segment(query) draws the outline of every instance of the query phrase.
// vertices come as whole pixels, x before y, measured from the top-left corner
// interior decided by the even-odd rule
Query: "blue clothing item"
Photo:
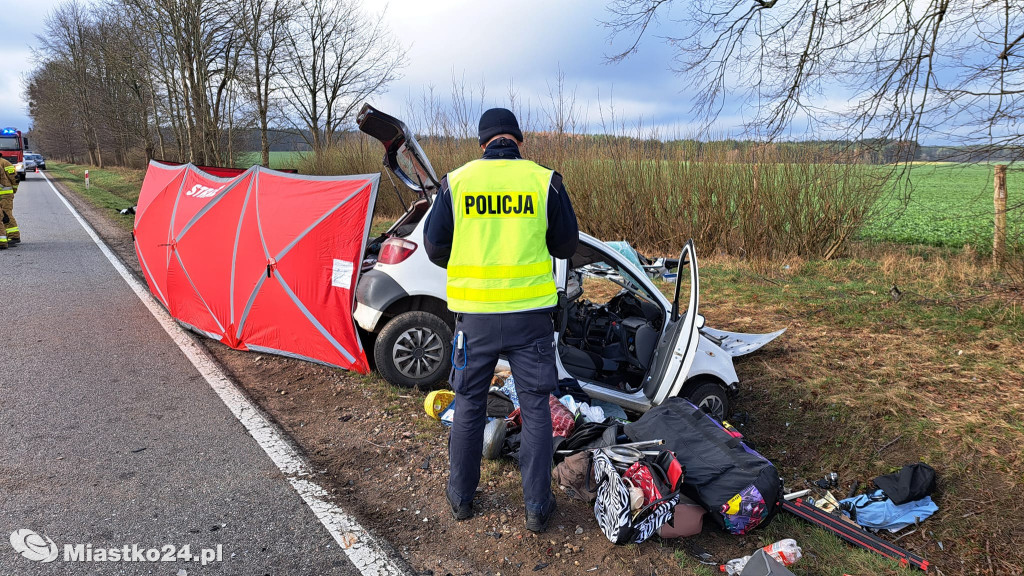
[[[450,476],[447,487],[448,499],[457,505],[472,502],[479,482],[488,393],[499,354],[505,355],[516,377],[514,381],[523,423],[521,435],[520,462],[525,507],[529,512],[540,513],[550,509],[553,498],[551,491],[551,473],[553,450],[549,395],[554,391],[557,380],[552,320],[549,312],[530,311],[501,314],[458,314],[455,333],[463,332],[465,347],[456,350],[454,364],[466,368],[451,371],[451,385],[456,394],[455,413],[449,439]]]
[[[579,234],[577,219],[560,174],[555,172],[550,182],[547,209],[547,223],[546,242],[549,253],[556,258],[565,259],[570,258],[575,252],[577,246]],[[440,183],[440,188],[424,226],[424,247],[430,260],[437,265],[446,268],[450,257],[454,230],[454,218],[450,188],[446,174]],[[520,159],[521,155],[515,142],[504,137],[489,144],[481,157],[485,159]]]
[[[514,375],[510,375],[505,381],[503,385],[500,389],[510,400],[513,404],[514,408],[520,408]]]
[[[623,408],[616,404],[596,399],[591,399],[590,404],[591,406],[600,407],[603,409],[606,417],[614,418],[623,422],[629,422],[628,418]]]
[[[908,526],[924,520],[929,517],[938,510],[938,506],[932,501],[930,496],[900,505],[896,505],[890,499],[886,498],[880,489],[871,494],[863,494],[855,497],[842,500],[839,504],[849,504],[854,508],[855,516],[850,511],[843,509],[844,513],[852,518],[861,526],[878,530],[886,529],[892,532],[896,532]]]

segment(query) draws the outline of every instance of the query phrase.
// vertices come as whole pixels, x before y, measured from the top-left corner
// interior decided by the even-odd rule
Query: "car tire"
[[[721,422],[730,414],[730,399],[726,389],[719,381],[704,379],[699,379],[687,384],[680,395]]]
[[[434,314],[423,311],[410,311],[399,315],[390,320],[379,333],[374,344],[374,359],[378,371],[389,383],[408,388],[429,388],[446,377],[450,363],[452,340],[452,330],[446,322]]]

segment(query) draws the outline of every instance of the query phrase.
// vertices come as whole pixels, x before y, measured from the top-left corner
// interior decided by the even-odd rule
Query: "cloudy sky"
[[[638,121],[682,134],[691,132],[689,106],[679,80],[669,69],[672,51],[653,36],[673,32],[668,27],[656,31],[641,45],[639,53],[620,64],[605,64],[604,57],[623,44],[612,46],[601,20],[607,17],[601,0],[519,0],[494,9],[495,3],[470,0],[362,0],[366,11],[378,14],[386,8],[386,19],[398,42],[407,50],[407,66],[388,92],[371,99],[378,107],[401,114],[431,86],[435,93],[447,97],[453,76],[463,80],[476,95],[485,87],[484,106],[506,105],[509,83],[513,83],[522,101],[537,107],[547,104],[549,92],[561,69],[567,89],[573,90],[587,122],[598,124],[600,104],[607,108],[611,98],[618,119],[632,125]],[[4,65],[0,74],[0,126],[26,127],[29,123],[23,97],[23,78],[32,67],[31,47],[42,30],[44,17],[59,1],[37,0],[30,2],[3,0],[5,21],[16,25],[5,27],[6,35],[0,52]],[[724,118],[722,130],[737,130],[739,118]]]
[[[368,10],[378,12],[387,6],[386,16],[396,37],[408,45],[408,64],[401,80],[393,84],[387,95],[379,98],[381,106],[400,110],[430,87],[443,96],[450,92],[453,76],[477,94],[485,86],[485,106],[507,104],[510,82],[514,85],[520,99],[536,107],[546,106],[560,71],[564,75],[566,89],[575,92],[577,102],[590,124],[600,123],[600,106],[607,112],[610,102],[615,106],[615,115],[631,124],[637,122],[671,128],[687,130],[690,105],[681,92],[681,81],[670,70],[672,50],[653,36],[672,32],[667,26],[657,30],[641,45],[639,53],[618,64],[606,64],[605,57],[624,46],[623,40],[609,44],[609,32],[600,22],[608,17],[603,2],[592,0],[524,0],[502,4],[502,9],[494,10],[494,3],[462,0],[434,0],[427,2],[400,0],[369,0],[364,3]]]

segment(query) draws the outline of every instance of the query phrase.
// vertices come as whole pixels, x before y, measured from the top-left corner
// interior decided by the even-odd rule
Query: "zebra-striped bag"
[[[656,533],[657,529],[671,519],[674,507],[678,503],[680,492],[681,478],[672,486],[665,485],[661,498],[646,504],[634,514],[631,510],[629,490],[621,475],[615,468],[608,456],[597,450],[593,457],[594,476],[597,486],[597,495],[594,507],[595,516],[604,535],[614,544],[640,543]],[[644,458],[642,462],[650,467],[654,476],[665,480],[664,471],[658,469],[657,465]]]

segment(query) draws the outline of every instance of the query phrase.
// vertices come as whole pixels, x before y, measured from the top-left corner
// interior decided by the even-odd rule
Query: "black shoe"
[[[10,246],[14,246],[18,244],[21,242],[20,238],[9,238],[8,241],[8,245]]]
[[[550,509],[545,513],[526,511],[526,529],[536,533],[541,533],[547,530],[550,520],[557,508],[555,500],[553,496],[550,501]]]
[[[446,494],[454,519],[460,521],[468,519],[473,516],[473,511],[472,502],[467,502],[456,505],[447,494]]]

